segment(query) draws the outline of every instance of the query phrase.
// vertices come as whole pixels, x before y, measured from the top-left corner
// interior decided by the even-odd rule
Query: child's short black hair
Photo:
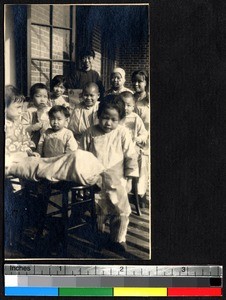
[[[125,111],[125,105],[123,101],[123,100],[118,97],[114,95],[107,95],[107,96],[103,98],[99,105],[99,107],[97,113],[98,118],[100,118],[101,114],[107,109],[116,109],[119,115],[119,118],[122,119],[124,118],[126,114]]]
[[[30,99],[34,99],[33,98],[35,94],[38,89],[43,89],[47,90],[47,94],[48,93],[48,89],[46,85],[42,83],[37,83],[33,85],[32,85],[30,89]]]
[[[81,59],[87,56],[93,56],[91,57],[95,58],[95,53],[93,49],[91,48],[83,48],[81,51],[80,55]]]
[[[56,105],[54,106],[50,109],[48,113],[50,119],[51,118],[53,117],[55,113],[60,112],[64,114],[66,118],[69,118],[70,116],[70,114],[67,108],[61,105]]]
[[[15,102],[19,102],[20,103],[24,101],[25,99],[25,98],[22,94],[17,88],[12,85],[6,85],[5,88],[5,106],[8,107],[13,103]]]
[[[122,99],[122,100],[128,98],[126,99],[131,98],[132,98],[135,103],[135,99],[133,93],[132,93],[128,91],[125,91],[121,93],[117,96],[117,98]]]
[[[132,82],[135,81],[135,77],[138,75],[143,76],[146,82],[146,89],[148,89],[149,82],[149,78],[148,73],[144,70],[136,70],[138,71],[134,71],[132,74],[131,79]]]
[[[98,94],[99,92],[99,88],[97,84],[93,82],[87,82],[83,87],[82,91],[84,94],[84,92],[86,88],[90,88],[95,87],[95,88]]]
[[[66,80],[64,76],[62,75],[57,75],[51,80],[50,85],[50,91],[53,91],[53,88],[58,85],[63,84],[65,87],[66,83]]]

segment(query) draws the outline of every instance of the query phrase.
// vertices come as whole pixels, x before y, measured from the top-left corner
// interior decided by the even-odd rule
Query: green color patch
[[[59,288],[59,296],[113,296],[113,288]]]

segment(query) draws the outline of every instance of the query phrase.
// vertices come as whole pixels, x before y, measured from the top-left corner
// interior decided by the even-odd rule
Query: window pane
[[[50,42],[50,29],[47,27],[42,27],[34,25],[32,25],[31,28],[31,57],[34,58],[50,58],[49,48]]]
[[[41,83],[48,84],[49,82],[50,67],[50,63],[45,61],[32,60],[31,63],[31,85],[35,84],[36,83]]]
[[[65,27],[69,28],[70,26],[70,6],[60,5],[53,5],[53,25],[61,27]]]
[[[39,23],[40,24],[50,24],[50,5],[33,5],[35,4],[31,5],[31,22]]]
[[[53,62],[52,67],[52,77],[56,76],[57,75],[62,75],[66,76],[67,73],[68,75],[69,69],[69,63],[61,62]]]
[[[58,29],[53,29],[53,59],[70,59],[69,42],[70,44],[70,31],[66,30]]]

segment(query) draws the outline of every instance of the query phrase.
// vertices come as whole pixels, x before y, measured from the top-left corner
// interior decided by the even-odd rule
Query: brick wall
[[[31,75],[30,80],[32,85],[35,83],[40,82],[49,85],[50,77],[50,63],[46,61],[38,61],[33,58],[44,58],[50,59],[50,31],[49,27],[40,26],[36,25],[31,25],[31,33]],[[69,48],[70,34],[68,30],[58,29],[53,28],[53,59],[69,59]],[[31,5],[31,22],[35,23],[46,24],[50,24],[50,5]],[[53,5],[53,25],[65,27],[70,27],[69,6],[63,6]],[[56,75],[60,75],[64,74],[65,66],[62,62],[53,62],[52,67],[52,78]]]
[[[140,69],[144,69],[145,70],[149,73],[150,68],[149,49],[149,41],[143,41],[142,44],[139,40],[139,44],[135,44],[129,47],[125,47],[118,49],[118,53],[116,57],[116,66],[120,67],[124,69],[126,73],[126,82],[125,86],[129,87],[127,88],[132,88],[131,81],[131,76],[133,72]]]
[[[93,64],[93,69],[100,73],[106,88],[110,88],[110,73],[114,66],[118,66],[124,68],[126,72],[126,86],[131,88],[131,75],[135,70],[142,69],[149,71],[149,46],[147,41],[141,40],[118,47],[115,51],[114,55],[111,53],[109,57],[109,50],[103,51],[105,39],[102,35],[103,28],[97,23],[88,26],[87,24],[82,21],[86,19],[83,14],[79,13],[77,17],[77,41],[76,46],[77,50],[77,54],[79,54],[81,48],[85,46],[92,46],[96,54]],[[31,57],[42,58],[49,58],[49,47],[50,43],[49,34],[49,28],[32,25],[31,28]],[[58,59],[66,58],[69,52],[69,32],[59,29],[53,29],[53,58]],[[48,83],[50,79],[49,77],[50,67],[49,62],[41,62],[33,60],[31,66],[31,84],[38,82]],[[49,5],[31,5],[31,22],[36,22],[44,24],[49,24],[49,16],[50,10]],[[53,8],[53,15],[54,25],[58,25],[66,27],[69,26],[69,18],[67,18],[69,11],[69,7],[54,5]],[[65,65],[61,62],[54,62],[52,68],[52,77],[58,74],[65,74]],[[112,47],[118,46],[114,44],[108,42],[111,48],[111,52],[113,51]],[[76,59],[77,68],[79,66],[78,59]]]
[[[101,50],[101,30],[99,26],[94,26],[93,25],[92,30],[89,30],[84,22],[80,22],[82,21],[79,17],[77,20],[77,37],[76,42],[77,40],[76,49],[77,54],[76,61],[76,66],[77,68],[81,68],[80,54],[82,49],[88,47],[86,48],[92,47],[95,52],[95,58],[92,65],[92,69],[96,71],[100,74],[101,74],[101,61],[102,57]],[[80,12],[79,10],[78,13]]]

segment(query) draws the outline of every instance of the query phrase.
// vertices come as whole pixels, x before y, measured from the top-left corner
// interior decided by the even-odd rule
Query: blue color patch
[[[58,296],[58,288],[46,287],[5,287],[5,296]]]

